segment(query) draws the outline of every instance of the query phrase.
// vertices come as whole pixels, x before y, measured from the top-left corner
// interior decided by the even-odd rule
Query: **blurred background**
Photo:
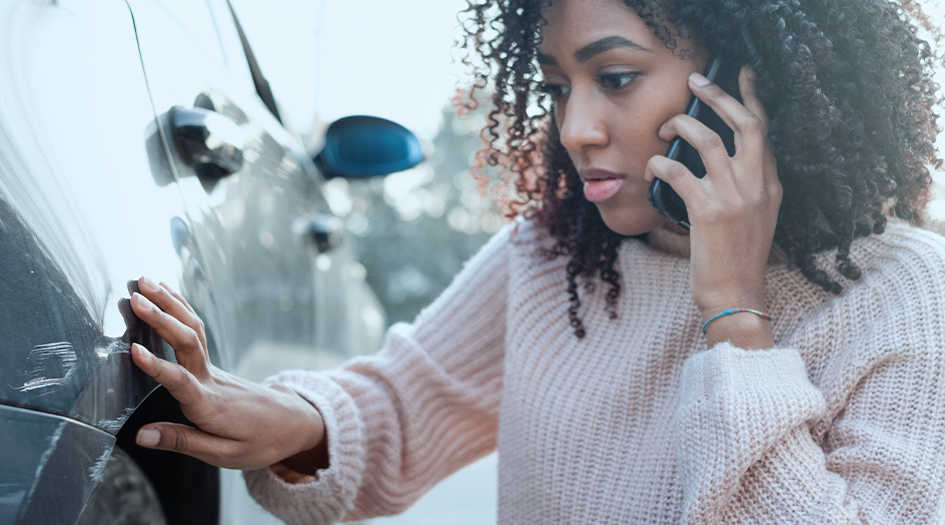
[[[269,81],[287,126],[294,129],[311,151],[317,151],[327,125],[339,118],[357,114],[384,117],[406,126],[419,137],[427,160],[411,170],[361,182],[334,179],[325,184],[325,192],[334,214],[344,219],[368,281],[385,309],[387,324],[411,320],[447,286],[465,263],[504,223],[494,202],[480,194],[468,168],[481,144],[478,133],[484,121],[480,114],[460,120],[449,103],[464,72],[462,67],[452,64],[452,45],[457,36],[457,13],[466,6],[465,0],[410,0],[404,3],[379,0],[231,0],[265,76]],[[495,454],[469,466],[436,487],[411,509],[396,517],[371,520],[374,525],[436,524],[475,525],[495,523],[497,490]],[[242,515],[258,509],[240,509]]]
[[[466,7],[466,0],[270,0],[266,2],[232,0],[264,73],[268,78],[285,120],[313,151],[328,124],[341,117],[362,113],[391,119],[411,129],[422,141],[427,160],[414,169],[361,183],[335,179],[326,184],[326,193],[335,214],[343,218],[350,233],[354,236],[365,276],[386,310],[388,324],[411,320],[449,284],[452,278],[487,239],[505,223],[495,203],[482,195],[468,170],[481,143],[478,132],[483,122],[482,114],[459,120],[449,103],[466,71],[452,60],[452,47],[458,36],[457,13]],[[397,517],[372,520],[374,524],[486,524],[496,522],[496,458],[494,454],[460,472],[435,488],[411,509]],[[927,1],[920,4],[940,27],[945,21],[945,9],[937,2]],[[940,183],[930,213],[939,220],[945,217],[945,201]],[[939,84],[945,84],[945,72],[939,72]]]

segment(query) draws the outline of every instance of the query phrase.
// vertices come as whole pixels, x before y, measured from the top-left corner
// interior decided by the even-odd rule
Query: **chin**
[[[598,204],[598,209],[605,224],[609,229],[623,236],[638,236],[649,232],[663,224],[666,219],[651,207],[647,206],[647,210],[615,210],[603,209]]]

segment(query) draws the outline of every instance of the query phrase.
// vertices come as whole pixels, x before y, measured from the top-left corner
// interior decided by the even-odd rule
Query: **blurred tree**
[[[432,141],[427,160],[416,168],[375,180],[346,183],[351,206],[347,218],[347,227],[358,239],[359,259],[366,269],[366,278],[387,310],[389,322],[410,321],[446,288],[468,259],[506,222],[494,201],[483,195],[470,170],[476,152],[483,145],[478,132],[483,121],[482,115],[459,118],[452,107],[443,111],[443,125]]]

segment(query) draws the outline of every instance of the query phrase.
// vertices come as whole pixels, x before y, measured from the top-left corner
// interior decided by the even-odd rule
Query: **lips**
[[[589,168],[580,171],[581,178],[585,181],[583,190],[585,197],[588,201],[595,202],[600,202],[608,200],[616,194],[625,182],[625,176],[597,168]]]

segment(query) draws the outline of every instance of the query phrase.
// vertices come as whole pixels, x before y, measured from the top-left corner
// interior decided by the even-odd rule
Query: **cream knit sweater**
[[[327,425],[330,467],[302,484],[287,484],[266,468],[245,473],[250,490],[262,505],[289,523],[329,523],[400,512],[445,476],[499,447],[499,524],[942,524],[945,516],[945,241],[936,235],[904,225],[890,225],[886,233],[855,241],[851,256],[864,273],[837,297],[810,283],[794,268],[773,256],[766,273],[766,299],[777,348],[750,352],[723,343],[706,350],[700,315],[689,294],[688,239],[661,230],[648,241],[626,240],[618,258],[622,285],[616,321],[604,309],[605,285],[582,291],[582,313],[588,337],[578,341],[566,321],[565,257],[548,260],[535,252],[550,239],[530,222],[519,222],[501,231],[472,259],[450,287],[411,325],[392,326],[384,349],[375,356],[355,359],[338,371],[288,371],[271,379],[294,387],[320,410]],[[833,267],[829,253],[819,257],[820,268]]]

